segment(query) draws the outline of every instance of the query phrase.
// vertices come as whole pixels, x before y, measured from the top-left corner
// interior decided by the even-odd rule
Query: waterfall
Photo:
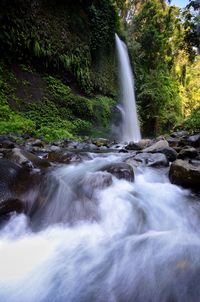
[[[119,67],[119,72],[120,94],[120,100],[122,104],[123,108],[122,123],[122,141],[133,141],[138,142],[141,138],[139,124],[137,115],[135,98],[134,87],[134,81],[132,72],[129,58],[127,48],[123,41],[122,42],[116,33],[115,37],[118,57]]]

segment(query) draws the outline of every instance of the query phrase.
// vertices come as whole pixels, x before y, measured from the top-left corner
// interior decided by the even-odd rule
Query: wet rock
[[[130,165],[134,168],[137,168],[140,164],[141,163],[133,158],[135,157],[130,157],[132,158],[128,158],[125,162]]]
[[[107,171],[107,172],[112,174],[113,175],[117,178],[120,179],[124,179],[133,182],[134,180],[134,172],[132,166],[126,163],[112,163],[114,164],[110,164],[102,168],[101,171]]]
[[[26,167],[29,168],[35,168],[33,167],[42,168],[46,168],[50,166],[50,164],[46,159],[42,159],[35,155],[31,153],[24,150],[22,150],[18,148],[14,148],[9,152],[5,154],[5,157],[15,163]]]
[[[158,152],[159,148],[160,149],[168,148],[169,146],[168,142],[165,140],[161,140],[157,142],[149,147],[148,147],[144,149],[143,148],[143,152]]]
[[[191,159],[187,161],[193,165],[200,166],[200,159]]]
[[[128,153],[128,150],[124,149],[121,149],[117,152],[122,153]]]
[[[6,140],[2,140],[4,141],[0,141],[0,148],[11,149],[15,147],[15,145],[12,141]]]
[[[178,155],[179,160],[180,159],[191,158],[195,158],[198,154],[197,150],[196,149],[192,147],[187,146],[182,149],[181,150]]]
[[[98,172],[89,173],[84,177],[80,184],[81,188],[81,195],[83,195],[87,197],[88,198],[94,198],[96,191],[104,189],[112,184],[112,175],[109,173],[100,171],[96,171]]]
[[[54,145],[53,144],[50,148],[51,151],[56,152],[61,152],[62,148],[61,150],[61,147]]]
[[[183,186],[184,187],[194,188],[200,190],[200,166],[197,166],[190,163],[186,161],[179,159],[178,159],[170,165],[169,177],[170,181],[174,184]]]
[[[99,138],[97,139],[96,139],[92,141],[95,145],[99,147],[104,146],[108,147],[110,143],[111,142],[107,139],[103,138]]]
[[[1,202],[10,198],[13,196],[13,192],[12,194],[13,189],[14,181],[15,183],[18,174],[21,168],[20,166],[15,164],[8,160],[4,159],[0,159],[0,202]]]
[[[48,153],[47,158],[49,161],[54,162],[66,164],[80,162],[84,159],[90,159],[90,156],[86,153],[78,153],[68,152],[60,150],[61,151],[52,151]]]
[[[164,154],[167,158],[169,162],[172,162],[176,160],[178,155],[178,153],[173,148],[169,147],[164,147],[166,148],[160,148],[156,150],[156,152]]]
[[[167,139],[168,143],[170,147],[174,148],[178,147],[180,142],[180,138],[174,138],[170,137],[168,138]]]
[[[10,198],[12,199],[7,199],[7,200],[0,203],[0,216],[3,216],[8,214],[12,212],[22,213],[26,211],[25,203],[18,199],[14,199]]]
[[[127,150],[141,150],[141,146],[140,148],[139,144],[132,142],[131,142],[124,148]]]
[[[148,139],[142,139],[136,144],[141,148],[139,149],[144,149],[151,146],[151,144],[152,146],[154,142],[152,141],[154,140]]]
[[[200,147],[200,133],[192,136],[189,136],[187,140],[190,145],[194,147],[198,147],[196,148]]]
[[[186,131],[178,131],[171,134],[172,139],[173,138],[178,138],[176,137],[180,138],[188,136],[189,133]]]
[[[35,147],[43,148],[44,147],[44,143],[41,141],[43,140],[37,139],[31,144]]]
[[[169,164],[169,163],[165,155],[161,153],[151,153],[143,152],[145,153],[140,153],[135,156],[134,159],[135,160],[142,163],[144,165],[150,166],[153,167],[168,166]]]

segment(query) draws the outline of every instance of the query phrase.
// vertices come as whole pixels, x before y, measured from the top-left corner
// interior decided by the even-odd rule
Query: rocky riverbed
[[[49,202],[50,195],[48,191],[47,181],[49,173],[57,167],[64,165],[77,164],[83,161],[93,159],[96,153],[102,158],[108,153],[118,155],[118,160],[109,164],[105,162],[105,166],[99,170],[107,172],[106,176],[101,174],[95,176],[99,180],[88,180],[88,184],[84,179],[83,190],[89,186],[98,186],[102,187],[110,185],[112,181],[110,175],[133,182],[135,169],[140,166],[152,167],[156,169],[165,168],[165,173],[168,173],[171,183],[191,189],[197,192],[200,190],[200,134],[189,136],[187,132],[182,131],[174,133],[167,137],[160,137],[156,139],[143,139],[137,143],[118,143],[110,141],[106,139],[95,139],[82,142],[78,142],[67,140],[61,140],[48,144],[39,139],[35,139],[28,137],[10,135],[6,136],[0,136],[0,217],[1,221],[7,220],[12,212],[25,213],[30,216],[34,214],[36,210],[41,204]]]

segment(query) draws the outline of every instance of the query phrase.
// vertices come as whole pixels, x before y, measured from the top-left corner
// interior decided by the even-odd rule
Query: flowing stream
[[[129,58],[127,48],[124,42],[120,40],[120,39],[116,33],[115,37],[118,57],[119,67],[119,73],[120,95],[120,99],[122,106],[121,110],[122,114],[122,136],[121,140],[129,142],[132,141],[138,142],[141,138],[139,124],[137,115],[134,88],[134,81]]]
[[[0,301],[5,302],[112,302],[196,302],[200,301],[200,209],[193,196],[189,190],[185,190],[169,183],[166,170],[140,167],[135,170],[135,179],[133,183],[122,179],[120,180],[108,173],[100,171],[102,166],[115,162],[122,161],[126,154],[93,155],[93,160],[87,160],[80,164],[58,167],[51,171],[44,185],[44,194],[48,195],[49,201],[42,207],[35,210],[30,221],[25,215],[14,215],[0,230]]]

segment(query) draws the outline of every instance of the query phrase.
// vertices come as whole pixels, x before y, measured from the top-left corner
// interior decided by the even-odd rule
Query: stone
[[[52,145],[50,148],[51,151],[56,152],[61,152],[62,149],[60,149],[62,148],[56,145]]]
[[[59,151],[52,151],[48,153],[47,157],[48,161],[60,163],[66,164],[80,162],[84,159],[90,159],[90,156],[86,153],[78,153],[68,152],[61,150]]]
[[[141,150],[141,148],[137,143],[131,142],[124,148],[127,150]]]
[[[15,163],[26,167],[31,169],[32,168],[36,167],[37,168],[46,168],[52,165],[45,159],[42,159],[39,157],[27,151],[19,149],[20,148],[14,148],[9,152],[5,154],[5,157]]]
[[[144,165],[146,165],[152,167],[168,166],[169,164],[169,163],[165,155],[161,153],[150,153],[144,152],[137,154],[134,158],[134,160],[140,162]]]
[[[185,187],[189,188],[193,188],[199,190],[200,190],[200,166],[198,165],[194,165],[188,162],[181,159],[178,159],[172,163],[170,167],[169,174],[169,178],[171,182],[171,183]]]
[[[179,160],[180,159],[191,158],[195,158],[198,154],[197,150],[193,147],[187,146],[182,149],[181,150],[178,155]]]
[[[10,198],[12,199],[7,199],[7,200],[0,203],[0,216],[6,215],[12,212],[22,213],[25,212],[25,205],[21,200],[14,198],[16,199],[14,199]]]
[[[169,146],[170,147],[174,148],[178,147],[180,142],[180,138],[178,137],[179,138],[174,138],[171,137],[167,138],[167,139]]]
[[[134,180],[134,171],[131,165],[130,165],[126,163],[114,163],[107,165],[100,170],[103,171],[107,171],[107,172],[112,174],[113,175],[117,178],[120,179],[124,179],[128,181],[133,182]]]
[[[133,158],[135,157],[133,157],[126,159],[126,161],[125,162],[133,167],[133,168],[137,168],[140,164],[141,163]]]
[[[160,148],[156,150],[156,152],[164,154],[167,158],[169,162],[172,162],[176,160],[178,155],[178,154],[175,149],[174,149],[170,147],[166,147],[164,148]]]
[[[144,149],[143,148],[143,152],[157,152],[157,150],[162,149],[170,147],[169,146],[168,142],[165,140],[161,140],[148,147]]]
[[[97,190],[102,190],[106,188],[112,184],[112,175],[109,173],[100,171],[96,171],[98,172],[89,173],[83,178],[80,184],[81,188],[80,193],[81,191],[81,197],[84,196],[85,196],[90,199],[95,197],[94,196],[94,195]]]
[[[21,168],[20,166],[6,159],[0,159],[0,202],[1,202],[12,197],[12,192],[14,184],[17,178],[17,176]]]
[[[192,136],[189,136],[187,140],[188,142],[191,146],[199,148],[200,146],[200,133]]]
[[[44,144],[41,139],[37,139],[31,144],[35,147],[43,148],[44,146]]]
[[[141,148],[139,149],[144,149],[152,145],[153,145],[154,141],[150,139],[142,139],[136,144]]]
[[[15,147],[15,144],[11,141],[8,140],[4,140],[0,142],[0,148],[11,149]]]
[[[189,132],[188,134],[188,131],[178,131],[171,134],[172,139],[173,138],[175,138],[179,137],[179,138],[188,136]]]
[[[117,152],[122,153],[128,153],[128,150],[124,149],[121,149]]]
[[[107,139],[103,138],[99,138],[97,139],[96,139],[92,141],[96,146],[100,147],[104,146],[108,147],[110,143],[111,142]]]

